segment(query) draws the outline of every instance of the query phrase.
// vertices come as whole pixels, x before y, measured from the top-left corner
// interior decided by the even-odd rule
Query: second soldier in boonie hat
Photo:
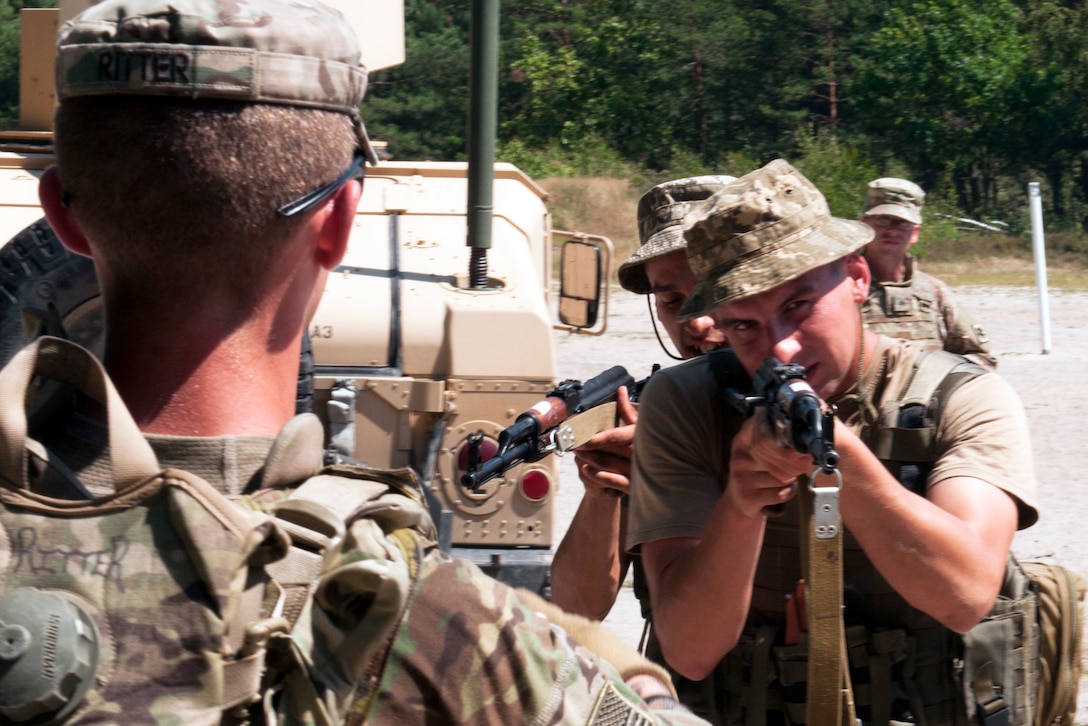
[[[683,249],[687,245],[683,235],[683,224],[686,217],[699,205],[737,177],[726,175],[704,175],[667,181],[655,186],[643,194],[638,203],[637,215],[640,246],[618,269],[619,282],[625,289],[640,294],[649,294],[652,290],[645,271],[645,264],[649,260]]]
[[[686,218],[684,231],[689,262],[699,281],[694,291],[680,312],[679,320],[692,319],[721,305],[771,290],[812,270],[858,251],[873,238],[873,230],[863,223],[831,216],[826,199],[812,183],[785,160],[777,159],[727,185]]]

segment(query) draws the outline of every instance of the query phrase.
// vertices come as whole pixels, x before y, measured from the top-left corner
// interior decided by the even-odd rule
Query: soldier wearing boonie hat
[[[656,294],[654,299],[646,298],[651,310],[650,317],[656,336],[663,350],[674,359],[688,358],[710,349],[724,346],[724,338],[705,325],[695,324],[683,326],[677,321],[677,312],[690,293],[694,279],[683,255],[686,244],[683,234],[684,219],[694,210],[736,177],[725,175],[705,175],[667,181],[653,187],[642,195],[637,206],[637,218],[640,246],[620,266],[617,272],[620,284],[629,291],[644,295]],[[672,353],[662,339],[656,326],[659,319],[680,354]],[[656,319],[652,309],[656,302]],[[653,273],[655,280],[651,280],[649,272]]]
[[[631,561],[623,548],[622,535],[625,525],[631,451],[636,417],[625,392],[617,393],[620,426],[602,431],[575,450],[575,464],[586,493],[555,554],[551,569],[552,598],[557,604],[587,617],[603,619],[614,603]],[[696,282],[684,252],[683,222],[689,213],[736,177],[721,175],[705,175],[665,181],[644,192],[637,204],[637,222],[640,245],[617,270],[620,284],[629,291],[646,296],[650,320],[661,348],[671,358],[682,361],[728,345],[726,338],[706,317],[680,324],[676,315]],[[677,352],[671,351],[660,334],[659,320]]]
[[[87,618],[69,617],[73,637],[42,659],[76,661],[76,679],[61,671],[56,690],[22,696],[0,668],[0,706],[25,721],[115,722],[119,713],[135,723],[461,722],[590,724],[602,707],[619,718],[663,724],[701,724],[675,702],[668,674],[595,624],[573,618],[489,578],[476,565],[441,553],[414,474],[323,466],[325,433],[313,414],[294,415],[301,340],[330,274],[342,261],[356,221],[363,157],[374,157],[357,109],[367,82],[355,33],[337,10],[313,0],[108,0],[65,24],[59,34],[56,128],[57,165],[43,172],[38,192],[50,224],[66,247],[94,258],[105,319],[105,368],[120,395],[103,396],[108,384],[89,351],[51,338],[18,355],[0,381],[11,382],[39,352],[75,386],[92,379],[98,398],[110,401],[102,422],[78,405],[53,407],[29,428],[39,446],[25,440],[26,422],[0,430],[0,451],[49,453],[49,475],[18,486],[3,455],[2,499],[16,489],[51,502],[60,478],[74,499],[58,518],[38,507],[24,516],[0,505],[4,528],[15,516],[55,538],[66,551],[108,553],[108,574],[89,568],[6,568],[0,594],[31,580],[75,595]],[[121,525],[87,527],[83,515],[120,512]],[[40,682],[35,662],[15,652],[25,682]],[[12,561],[10,543],[0,542],[0,561]],[[441,667],[448,658],[470,665],[460,670]],[[476,637],[482,631],[501,633],[499,640]]]
[[[704,209],[689,216],[684,234],[688,242],[688,258],[700,282],[679,315],[681,319],[687,319],[729,302],[770,290],[807,272],[857,251],[872,238],[872,232],[859,222],[831,217],[825,198],[811,183],[784,160],[777,160],[729,185],[706,202]]]
[[[921,271],[910,251],[919,239],[925,193],[918,185],[906,179],[886,177],[868,183],[865,208],[860,220],[874,229],[875,237],[864,251],[873,276],[869,297],[862,309],[863,320],[873,331],[892,337],[918,341],[930,349],[942,349],[969,356],[974,361],[990,369],[996,366],[996,358],[989,353],[986,333],[960,304],[944,282]]]
[[[621,287],[638,294],[648,294],[652,291],[645,273],[645,261],[686,248],[686,242],[683,237],[683,225],[686,215],[736,177],[725,175],[705,175],[667,181],[653,187],[642,195],[637,204],[637,220],[640,246],[619,267],[617,273]]]
[[[869,660],[855,676],[857,719],[866,723],[924,720],[945,726],[962,723],[968,708],[959,679],[960,636],[988,613],[1005,578],[1008,547],[1016,530],[1036,521],[1035,482],[1026,417],[1016,394],[1005,381],[957,356],[932,353],[863,328],[858,310],[868,294],[869,270],[861,251],[874,235],[867,224],[833,217],[821,192],[787,161],[775,160],[725,186],[686,219],[687,255],[699,281],[680,317],[707,315],[725,331],[731,348],[656,371],[641,394],[633,458],[626,549],[642,557],[652,604],[651,653],[659,650],[672,668],[681,700],[715,723],[788,723],[800,721],[814,692],[801,663],[812,643],[787,625],[802,622],[793,597],[803,576],[798,539],[806,529],[797,499],[814,467],[812,457],[780,445],[762,413],[745,418],[735,412],[723,390],[749,391],[750,378],[768,357],[802,367],[813,390],[834,413],[842,524],[849,533],[842,556],[844,618],[872,648],[892,631],[902,635],[904,646],[892,659],[912,667],[884,669]],[[918,366],[925,362],[942,389],[940,409],[925,409],[936,432],[933,445],[916,460],[918,438],[900,432],[899,406]],[[933,464],[920,474],[899,457]],[[956,562],[986,563],[964,570]]]

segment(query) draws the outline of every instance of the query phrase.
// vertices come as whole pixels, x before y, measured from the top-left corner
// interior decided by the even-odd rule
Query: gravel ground
[[[1088,292],[1051,292],[1048,301],[1051,338],[1050,352],[1044,353],[1039,298],[1034,287],[966,287],[956,289],[960,300],[989,334],[992,351],[1000,357],[999,370],[1021,395],[1029,418],[1038,479],[1041,521],[1016,536],[1013,549],[1020,559],[1053,561],[1088,575],[1088,474],[1085,457],[1088,428],[1088,388],[1079,384],[1088,356]],[[653,363],[672,364],[661,350],[650,327],[645,299],[615,287],[611,296],[607,333],[598,337],[556,334],[559,369],[561,377],[586,379],[619,362],[637,379],[647,376]],[[563,536],[583,492],[570,456],[562,461],[556,541]],[[629,586],[624,588],[606,623],[636,646],[643,627],[637,603]],[[1088,673],[1081,681],[1077,723],[1088,723]]]

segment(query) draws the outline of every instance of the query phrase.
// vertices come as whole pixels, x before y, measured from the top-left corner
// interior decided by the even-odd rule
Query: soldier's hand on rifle
[[[750,517],[766,516],[795,495],[795,480],[802,474],[806,475],[812,471],[813,465],[810,457],[778,443],[767,421],[766,411],[760,410],[744,422],[733,442],[731,451],[729,480],[724,493],[741,512]]]
[[[575,450],[575,461],[579,474],[588,494],[594,493],[617,497],[629,493],[635,426],[638,416],[636,408],[630,401],[627,389],[621,386],[617,396],[617,411],[625,425],[600,432]]]

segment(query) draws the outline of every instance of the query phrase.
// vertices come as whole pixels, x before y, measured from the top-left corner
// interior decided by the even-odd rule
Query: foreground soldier
[[[637,413],[623,388],[618,394],[619,413],[626,425],[601,432],[575,451],[575,462],[586,492],[556,553],[551,569],[552,599],[564,609],[592,618],[603,619],[611,609],[631,563],[623,545],[626,532],[630,466]],[[628,291],[652,297],[658,318],[680,355],[670,354],[662,340],[662,346],[673,359],[688,359],[725,346],[725,337],[708,316],[696,317],[682,323],[676,318],[696,283],[684,250],[686,243],[682,234],[684,218],[698,205],[736,178],[729,176],[706,175],[663,182],[642,195],[637,208],[640,247],[618,268],[619,283]],[[657,328],[651,311],[651,323]]]
[[[841,456],[839,506],[846,531],[843,566],[846,625],[863,628],[855,693],[859,716],[867,722],[964,723],[969,713],[956,665],[964,655],[960,637],[988,613],[1003,583],[1012,535],[1036,521],[1034,473],[1025,415],[1015,393],[1000,377],[940,351],[930,353],[863,329],[858,309],[867,296],[871,273],[860,251],[873,235],[863,223],[832,218],[822,194],[785,161],[777,160],[729,185],[687,221],[688,255],[700,281],[679,318],[708,314],[723,329],[741,366],[750,376],[768,356],[803,366],[818,397],[838,407],[835,446]],[[782,723],[805,717],[805,678],[789,680],[806,654],[801,640],[786,636],[787,600],[801,576],[795,480],[813,470],[811,458],[777,444],[762,415],[731,417],[714,364],[730,354],[714,353],[656,373],[643,393],[635,445],[628,545],[642,556],[649,583],[655,629],[666,660],[680,675],[679,694],[696,712],[721,723]],[[921,356],[939,356],[964,369],[964,381],[946,397],[933,435],[931,467],[908,489],[906,472],[869,450],[882,430],[880,415],[901,392]],[[772,507],[785,504],[783,515],[772,517]],[[902,484],[886,467],[901,472]]]
[[[870,329],[889,337],[923,341],[927,347],[966,355],[979,364],[992,368],[996,366],[996,358],[989,354],[988,340],[981,326],[975,324],[945,283],[918,270],[915,258],[908,253],[919,238],[925,193],[918,185],[904,179],[885,177],[870,182],[867,191],[866,207],[861,219],[874,230],[874,238],[863,250],[873,276],[869,295],[862,307],[863,318]]]
[[[43,174],[39,194],[50,224],[68,248],[94,258],[108,322],[104,361],[120,401],[87,352],[47,337],[21,353],[0,375],[8,401],[0,428],[0,516],[9,535],[0,544],[5,576],[0,584],[6,678],[13,662],[32,665],[37,631],[12,622],[22,608],[11,593],[60,604],[56,621],[69,630],[60,652],[76,656],[62,694],[31,698],[0,685],[5,719],[141,723],[595,723],[608,718],[629,722],[696,723],[677,707],[659,673],[603,631],[489,579],[468,562],[452,561],[437,550],[416,483],[402,473],[336,468],[319,477],[323,438],[316,417],[293,417],[300,340],[330,271],[344,254],[361,190],[363,163],[373,157],[357,108],[367,83],[356,39],[339,14],[310,0],[119,0],[95,6],[60,30],[58,60],[57,165]],[[34,410],[24,451],[27,419],[18,405],[32,368],[107,403],[105,409],[82,395],[53,397],[51,410]],[[578,629],[591,647],[608,648],[614,667],[547,619]],[[57,641],[35,653],[54,670]],[[223,495],[275,513],[273,518],[234,506]]]

